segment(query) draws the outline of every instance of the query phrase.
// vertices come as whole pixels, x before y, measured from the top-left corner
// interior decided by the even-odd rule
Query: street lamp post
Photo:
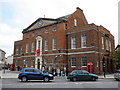
[[[56,65],[55,64],[56,58],[62,56],[60,55],[56,55],[54,58],[53,62],[54,68],[54,72],[52,73],[56,73],[55,72]]]

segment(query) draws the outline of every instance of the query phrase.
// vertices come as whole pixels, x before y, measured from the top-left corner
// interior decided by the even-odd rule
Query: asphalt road
[[[120,81],[116,81],[113,79],[100,79],[96,81],[80,81],[72,82],[64,78],[55,78],[54,80],[46,83],[47,82],[39,81],[34,81],[22,82],[17,79],[4,79],[0,79],[0,83],[1,81],[2,80],[2,88],[118,88],[118,85],[120,89]]]

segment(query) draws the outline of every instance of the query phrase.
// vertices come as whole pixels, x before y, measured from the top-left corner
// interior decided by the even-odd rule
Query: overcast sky
[[[56,18],[69,14],[73,13],[76,9],[76,7],[78,7],[82,9],[89,24],[91,23],[95,23],[97,25],[101,25],[108,29],[114,36],[115,38],[115,45],[119,44],[118,43],[118,1],[120,0],[0,0],[0,49],[4,50],[6,52],[6,56],[13,54],[14,42],[14,41],[21,40],[22,38],[22,30],[29,26],[32,23],[37,19],[40,17],[44,17],[44,14],[46,18]]]

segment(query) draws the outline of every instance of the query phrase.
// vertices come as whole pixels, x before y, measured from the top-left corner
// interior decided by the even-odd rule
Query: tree
[[[120,47],[118,47],[118,49],[112,53],[112,58],[116,63],[116,68],[119,69],[120,69]]]

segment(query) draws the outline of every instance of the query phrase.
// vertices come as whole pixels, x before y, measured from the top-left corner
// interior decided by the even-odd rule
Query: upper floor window
[[[55,36],[52,40],[52,48],[54,51],[57,47],[57,42]]]
[[[111,45],[111,41],[109,41],[109,45],[110,53],[112,50]]]
[[[34,32],[32,32],[32,37],[34,37]]]
[[[32,42],[31,51],[32,52],[34,52],[34,45],[35,47],[34,42]]]
[[[28,53],[28,43],[26,43],[26,53]]]
[[[38,30],[38,35],[41,35],[42,34],[41,30]]]
[[[22,46],[20,49],[20,54],[22,54]]]
[[[72,58],[71,61],[71,67],[76,67],[76,58]]]
[[[29,38],[30,37],[28,32],[26,35],[26,38]]]
[[[19,50],[17,46],[16,49],[16,55],[18,55]]]
[[[84,48],[86,47],[86,34],[82,34],[81,37],[81,47]]]
[[[71,49],[75,49],[76,47],[76,40],[75,36],[72,36],[71,39]]]
[[[49,50],[48,49],[48,39],[45,39],[45,51]]]
[[[83,58],[82,56],[81,63],[82,67],[86,67],[87,65],[87,57],[85,55]]]
[[[106,41],[106,50],[109,50],[109,42],[107,38]]]
[[[101,37],[102,41],[102,49],[104,49],[104,37]]]
[[[56,25],[53,25],[53,30],[51,31],[55,32],[56,30]]]
[[[74,24],[75,28],[77,25],[77,21],[78,20],[74,19]]]
[[[38,50],[40,50],[40,46],[41,42],[42,41],[38,40]]]
[[[45,28],[45,33],[49,33],[48,28]]]

